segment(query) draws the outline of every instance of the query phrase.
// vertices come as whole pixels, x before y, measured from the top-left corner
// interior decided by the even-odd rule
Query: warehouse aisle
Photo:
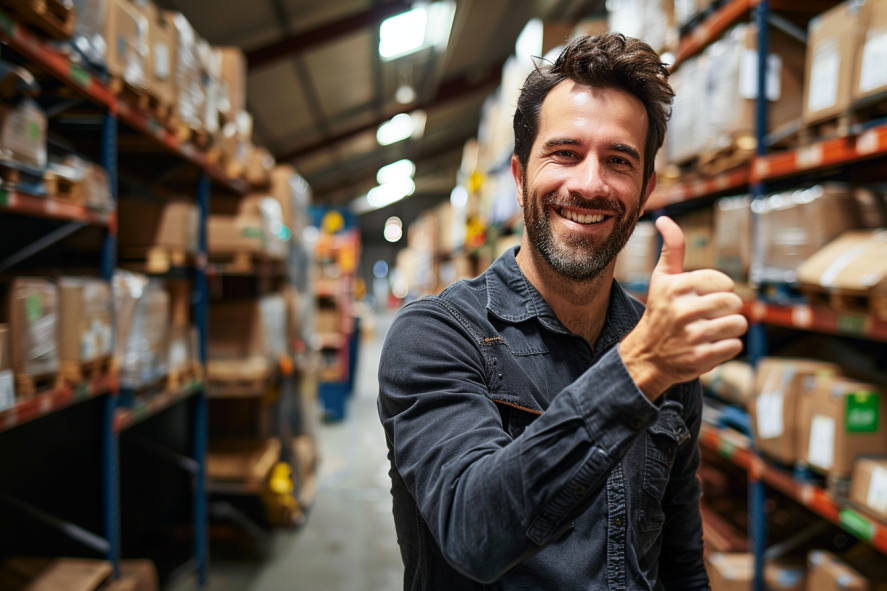
[[[322,426],[320,433],[321,466],[318,496],[306,525],[295,532],[275,532],[267,559],[260,563],[233,563],[212,561],[208,590],[213,591],[392,591],[402,589],[402,565],[392,518],[387,452],[375,405],[378,385],[377,372],[382,342],[393,315],[387,314],[377,316],[374,342],[361,344],[355,393],[343,423]],[[171,591],[190,591],[198,589],[192,578],[173,587]]]

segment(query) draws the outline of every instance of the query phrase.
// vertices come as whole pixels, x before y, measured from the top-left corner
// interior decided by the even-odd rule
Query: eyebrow
[[[625,144],[617,143],[611,145],[609,149],[629,155],[631,157],[639,163],[641,162],[641,158],[639,152],[634,148]]]
[[[544,142],[542,148],[546,151],[556,147],[573,145],[582,147],[583,142],[577,139],[567,138],[554,138]],[[610,144],[609,149],[615,151],[625,154],[640,163],[641,159],[640,153],[636,149],[629,145],[620,143]]]

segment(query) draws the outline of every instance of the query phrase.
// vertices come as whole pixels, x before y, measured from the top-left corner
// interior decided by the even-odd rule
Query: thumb
[[[660,258],[656,267],[653,273],[674,274],[679,274],[683,272],[683,263],[685,248],[685,242],[683,233],[680,227],[669,217],[663,216],[657,219],[655,224],[662,237],[663,243]]]

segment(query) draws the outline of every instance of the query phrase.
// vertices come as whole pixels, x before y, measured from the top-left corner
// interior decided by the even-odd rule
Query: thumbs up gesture
[[[672,385],[693,379],[737,355],[743,347],[739,339],[748,329],[747,319],[741,315],[742,301],[733,291],[734,283],[729,277],[716,270],[683,271],[684,237],[680,227],[668,217],[659,217],[655,223],[663,239],[662,253],[651,277],[646,310],[637,326],[619,344],[619,351],[625,365],[635,382],[648,399],[655,400]]]

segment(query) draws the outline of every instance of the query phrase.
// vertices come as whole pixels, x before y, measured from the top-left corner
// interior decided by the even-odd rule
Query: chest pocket
[[[640,501],[639,524],[639,549],[642,554],[647,552],[658,536],[665,520],[665,514],[662,507],[662,500],[669,481],[670,473],[678,449],[690,440],[690,433],[682,417],[683,407],[679,402],[666,401],[661,409],[659,419],[645,434],[645,453],[642,497]]]

